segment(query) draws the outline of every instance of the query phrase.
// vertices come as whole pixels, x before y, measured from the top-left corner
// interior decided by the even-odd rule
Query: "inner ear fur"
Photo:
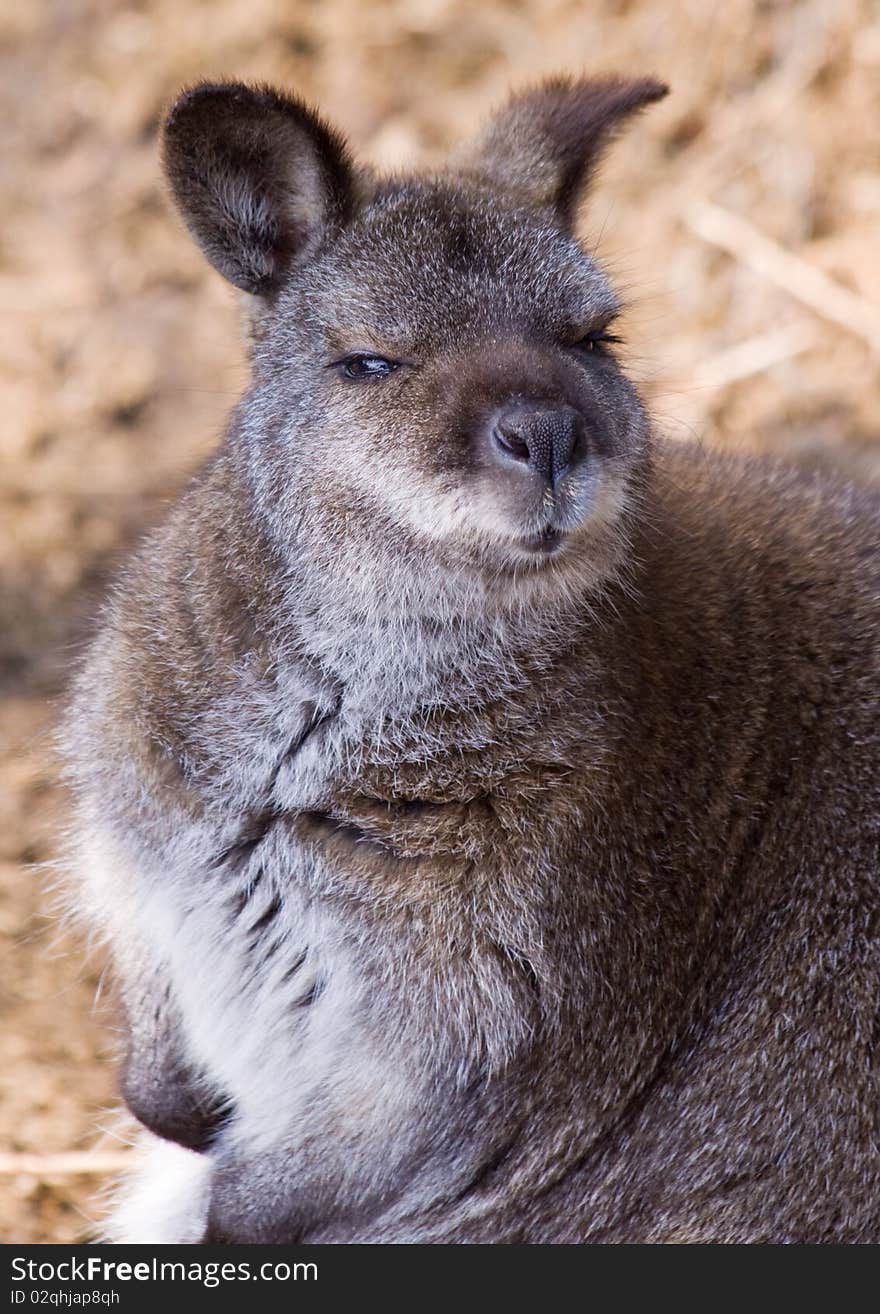
[[[238,289],[262,297],[270,294],[280,285],[292,263],[306,254],[327,231],[345,224],[351,215],[356,191],[354,169],[343,138],[304,102],[268,87],[232,83],[199,85],[183,93],[170,111],[163,132],[163,164],[177,205],[191,233],[212,265]]]
[[[523,204],[553,210],[564,227],[572,226],[577,206],[607,145],[629,117],[668,94],[668,87],[653,78],[626,79],[613,77],[576,80],[559,76],[515,96],[491,118],[482,134],[459,152],[455,161],[458,167],[510,195]]]

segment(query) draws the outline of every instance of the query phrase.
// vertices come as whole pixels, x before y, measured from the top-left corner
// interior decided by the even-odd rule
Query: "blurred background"
[[[126,1148],[113,1130],[113,1015],[95,1002],[101,963],[49,917],[41,865],[58,856],[66,803],[54,780],[51,734],[59,697],[109,573],[212,445],[245,379],[234,296],[199,258],[166,203],[158,167],[157,132],[163,110],[184,82],[221,75],[277,81],[317,101],[361,152],[387,168],[435,160],[514,85],[559,70],[654,73],[671,83],[672,96],[634,126],[608,159],[582,227],[630,303],[625,331],[630,365],[665,436],[769,453],[869,481],[880,476],[880,8],[870,0],[407,0],[5,0],[0,11],[0,372],[3,402],[0,423],[0,1013],[0,1239],[61,1242],[87,1236],[100,1191]]]

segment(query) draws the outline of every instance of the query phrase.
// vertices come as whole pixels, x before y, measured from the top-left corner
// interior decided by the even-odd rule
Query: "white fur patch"
[[[203,1235],[208,1210],[211,1163],[206,1157],[143,1132],[139,1140],[138,1165],[121,1186],[115,1198],[115,1208],[105,1224],[106,1240],[116,1244],[197,1244]]]

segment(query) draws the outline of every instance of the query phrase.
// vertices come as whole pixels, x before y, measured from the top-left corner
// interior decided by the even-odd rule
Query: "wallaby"
[[[666,93],[655,80],[556,79],[514,97],[477,139],[431,176],[381,178],[353,162],[342,139],[301,101],[260,86],[202,84],[179,98],[164,127],[164,163],[181,215],[209,260],[249,301],[253,376],[220,448],[118,582],[77,684],[65,735],[77,805],[79,906],[110,944],[129,1036],[122,1091],[152,1147],[108,1228],[116,1240],[193,1242],[848,1242],[880,1240],[880,811],[878,507],[869,492],[656,439],[615,344],[616,294],[571,232],[599,155],[625,119]]]

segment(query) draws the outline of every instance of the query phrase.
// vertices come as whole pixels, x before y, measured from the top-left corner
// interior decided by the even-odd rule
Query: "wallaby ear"
[[[617,78],[583,79],[554,78],[531,90],[514,96],[489,122],[482,135],[456,155],[458,166],[516,197],[521,203],[555,210],[563,225],[571,226],[577,205],[604,150],[627,117],[667,95],[668,87],[650,78],[631,80]]]
[[[188,228],[212,265],[236,287],[258,295],[270,295],[279,286],[292,263],[307,252],[327,229],[344,224],[353,210],[355,193],[354,172],[343,139],[304,103],[267,88],[235,84],[199,85],[179,97],[166,120],[163,138],[163,163],[174,197]]]

